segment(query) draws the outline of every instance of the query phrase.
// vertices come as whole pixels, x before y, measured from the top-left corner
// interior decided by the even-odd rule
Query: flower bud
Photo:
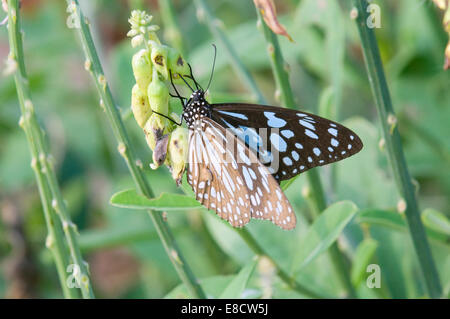
[[[168,115],[169,99],[169,90],[166,84],[162,81],[160,79],[157,73],[156,69],[153,69],[153,78],[151,82],[148,87],[147,92],[149,102],[152,110],[165,115]]]
[[[148,86],[152,79],[152,66],[149,59],[149,53],[146,49],[142,49],[133,55],[132,62],[132,67],[135,79],[141,90],[146,90]]]
[[[131,104],[131,108],[135,119],[140,127],[143,128],[145,124],[149,118],[152,113],[152,110],[148,101],[148,96],[147,98],[146,90],[141,89],[138,84],[135,84],[132,89]]]
[[[165,134],[156,140],[155,147],[153,151],[153,164],[154,162],[153,168],[156,168],[162,165],[166,159],[168,146],[169,138],[169,134]]]
[[[188,154],[188,130],[182,127],[177,127],[171,134],[169,143],[168,147],[168,151],[170,159],[170,163],[172,176],[178,186],[181,182],[181,180],[186,167],[187,158]]]
[[[189,67],[187,63],[183,58],[180,52],[176,49],[172,48],[168,48],[168,67],[171,71],[173,82],[178,84],[179,83],[184,83],[179,75],[179,74],[184,75],[189,75],[190,72]]]
[[[157,70],[164,78],[165,79],[169,79],[168,72],[167,64],[168,48],[167,46],[155,43],[153,43],[153,46],[151,54],[151,60],[154,66]]]
[[[143,42],[145,39],[143,35],[142,34],[138,34],[140,35],[137,35],[133,37],[132,36],[131,44],[133,48],[138,46],[143,43]]]
[[[155,113],[154,112],[146,123],[144,127],[144,131],[146,135],[146,139],[149,146],[154,151],[157,141],[162,138],[162,136],[168,133],[168,120]]]
[[[445,31],[450,34],[450,6],[449,6],[444,14],[443,22],[444,28]]]

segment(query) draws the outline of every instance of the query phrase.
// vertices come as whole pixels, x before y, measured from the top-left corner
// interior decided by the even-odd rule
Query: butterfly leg
[[[170,94],[169,92],[170,96],[179,98],[181,103],[183,107],[184,110],[185,106],[185,100],[187,100],[187,99],[181,96],[173,82],[173,79],[171,70],[169,68],[170,81],[172,86],[176,93],[176,95]]]
[[[169,120],[178,126],[181,126],[183,121],[183,117],[181,118],[180,123],[178,123],[174,120],[168,116],[165,115],[161,113],[154,111],[152,112],[155,113]]]

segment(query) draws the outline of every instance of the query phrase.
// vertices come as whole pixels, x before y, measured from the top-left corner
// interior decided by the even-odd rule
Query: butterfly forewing
[[[234,227],[242,227],[252,218],[271,220],[275,224],[285,229],[291,229],[295,227],[296,219],[290,204],[266,166],[258,160],[256,154],[252,151],[240,140],[236,136],[208,117],[203,117],[197,127],[190,130],[189,145],[189,157],[188,182],[196,193],[196,197],[205,207],[215,210],[220,217],[229,221]]]
[[[260,161],[270,168],[268,169],[278,181],[289,179],[298,174],[314,167],[328,164],[348,157],[360,151],[363,145],[358,136],[348,128],[327,119],[308,113],[279,107],[234,103],[232,104],[214,104],[211,114],[213,120],[227,128],[233,129],[237,137],[241,140],[257,154]]]

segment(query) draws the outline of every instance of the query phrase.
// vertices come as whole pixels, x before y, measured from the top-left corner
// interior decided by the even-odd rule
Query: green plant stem
[[[275,268],[278,276],[292,289],[303,295],[307,296],[311,298],[331,298],[328,296],[321,295],[305,287],[299,283],[292,277],[287,274],[276,262],[273,258],[269,256],[257,242],[247,229],[240,229],[232,228],[237,232],[256,255],[260,256],[264,256],[270,260],[272,264]]]
[[[294,96],[289,81],[289,77],[286,68],[286,66],[278,40],[277,36],[263,21],[260,10],[256,8],[258,19],[258,25],[261,26],[267,44],[267,48],[277,86],[279,90],[282,103],[285,107],[295,109],[296,107]],[[346,259],[339,249],[335,242],[329,249],[331,260],[334,265],[335,270],[349,297],[355,297],[355,291],[351,283],[350,272]],[[318,212],[322,212],[327,207],[325,195],[318,172],[315,168],[307,172],[307,176],[311,190],[311,195],[315,204],[315,208]]]
[[[135,156],[127,133],[119,111],[114,101],[109,87],[106,81],[100,61],[93,42],[88,23],[80,8],[77,0],[67,0],[67,4],[74,4],[77,16],[81,27],[77,29],[79,33],[86,59],[86,66],[92,74],[96,87],[101,99],[101,104],[106,114],[118,143],[118,150],[125,160],[137,188],[140,193],[150,198],[154,196],[153,192],[144,176],[143,171],[137,166]],[[195,298],[206,298],[206,296],[182,254],[167,223],[164,221],[160,212],[148,211],[168,256],[174,266],[176,271],[190,293]]]
[[[366,0],[353,0],[354,7],[356,8],[358,13],[356,21],[364,55],[366,67],[378,114],[382,127],[383,135],[389,160],[399,192],[406,203],[406,209],[405,213],[410,235],[413,243],[426,284],[430,298],[439,298],[443,295],[440,281],[431,252],[426,234],[420,218],[420,214],[417,202],[415,196],[415,189],[409,173],[403,152],[400,135],[395,124],[395,117],[390,96],[374,31],[366,26],[367,16],[368,18],[367,8],[368,4]]]
[[[229,61],[234,69],[236,73],[252,93],[255,97],[257,102],[261,104],[266,104],[266,100],[261,92],[258,88],[254,80],[249,71],[245,66],[239,57],[236,51],[228,38],[223,31],[220,25],[220,21],[212,14],[210,9],[204,0],[194,0],[198,11],[198,15],[209,28],[212,34],[220,41],[229,57]]]
[[[25,67],[21,32],[20,27],[20,14],[18,0],[8,0],[8,28],[11,53],[10,57],[18,64],[14,74],[15,82],[22,115],[20,123],[25,131],[32,157],[32,166],[35,172],[45,217],[48,233],[46,244],[50,249],[55,261],[64,296],[68,298],[79,298],[78,291],[68,287],[67,282],[70,274],[66,272],[67,267],[72,261],[80,267],[81,291],[84,298],[89,298],[93,297],[85,262],[83,261],[76,241],[74,225],[70,220],[64,205],[61,193],[43,132],[38,122],[32,101]],[[64,234],[72,260],[70,260],[64,241]]]
[[[183,41],[183,38],[181,33],[179,27],[175,14],[175,10],[173,4],[171,0],[159,0],[158,2],[162,20],[164,25],[164,33],[167,39],[172,46],[179,50],[182,56],[186,56],[186,53]]]

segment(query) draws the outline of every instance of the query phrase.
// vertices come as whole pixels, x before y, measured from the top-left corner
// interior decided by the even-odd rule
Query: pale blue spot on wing
[[[248,120],[248,117],[246,115],[239,113],[224,111],[216,111],[219,113],[231,116],[237,118],[245,120]]]
[[[273,146],[280,152],[285,152],[287,148],[287,145],[283,138],[281,138],[278,134],[274,133],[271,133],[270,138],[270,140]]]
[[[280,118],[276,117],[274,112],[264,112],[265,117],[268,119],[268,123],[267,123],[269,127],[278,128],[284,127],[285,126],[287,122],[284,120]]]
[[[331,145],[335,147],[336,147],[340,144],[339,143],[336,139],[332,138],[331,141]]]
[[[316,147],[313,149],[314,154],[317,156],[319,156],[321,153],[320,149]]]
[[[301,125],[312,130],[315,130],[315,126],[312,124],[302,119],[300,119],[299,122]]]
[[[293,137],[294,135],[293,131],[289,130],[282,130],[281,133],[284,137],[289,138]]]
[[[305,130],[305,134],[311,138],[316,139],[318,139],[318,135],[311,131],[312,130],[306,129]]]
[[[293,164],[292,160],[288,157],[284,157],[283,160],[283,161],[286,165],[291,166]]]
[[[337,135],[337,130],[334,128],[329,128],[328,131],[330,134],[336,137]]]

